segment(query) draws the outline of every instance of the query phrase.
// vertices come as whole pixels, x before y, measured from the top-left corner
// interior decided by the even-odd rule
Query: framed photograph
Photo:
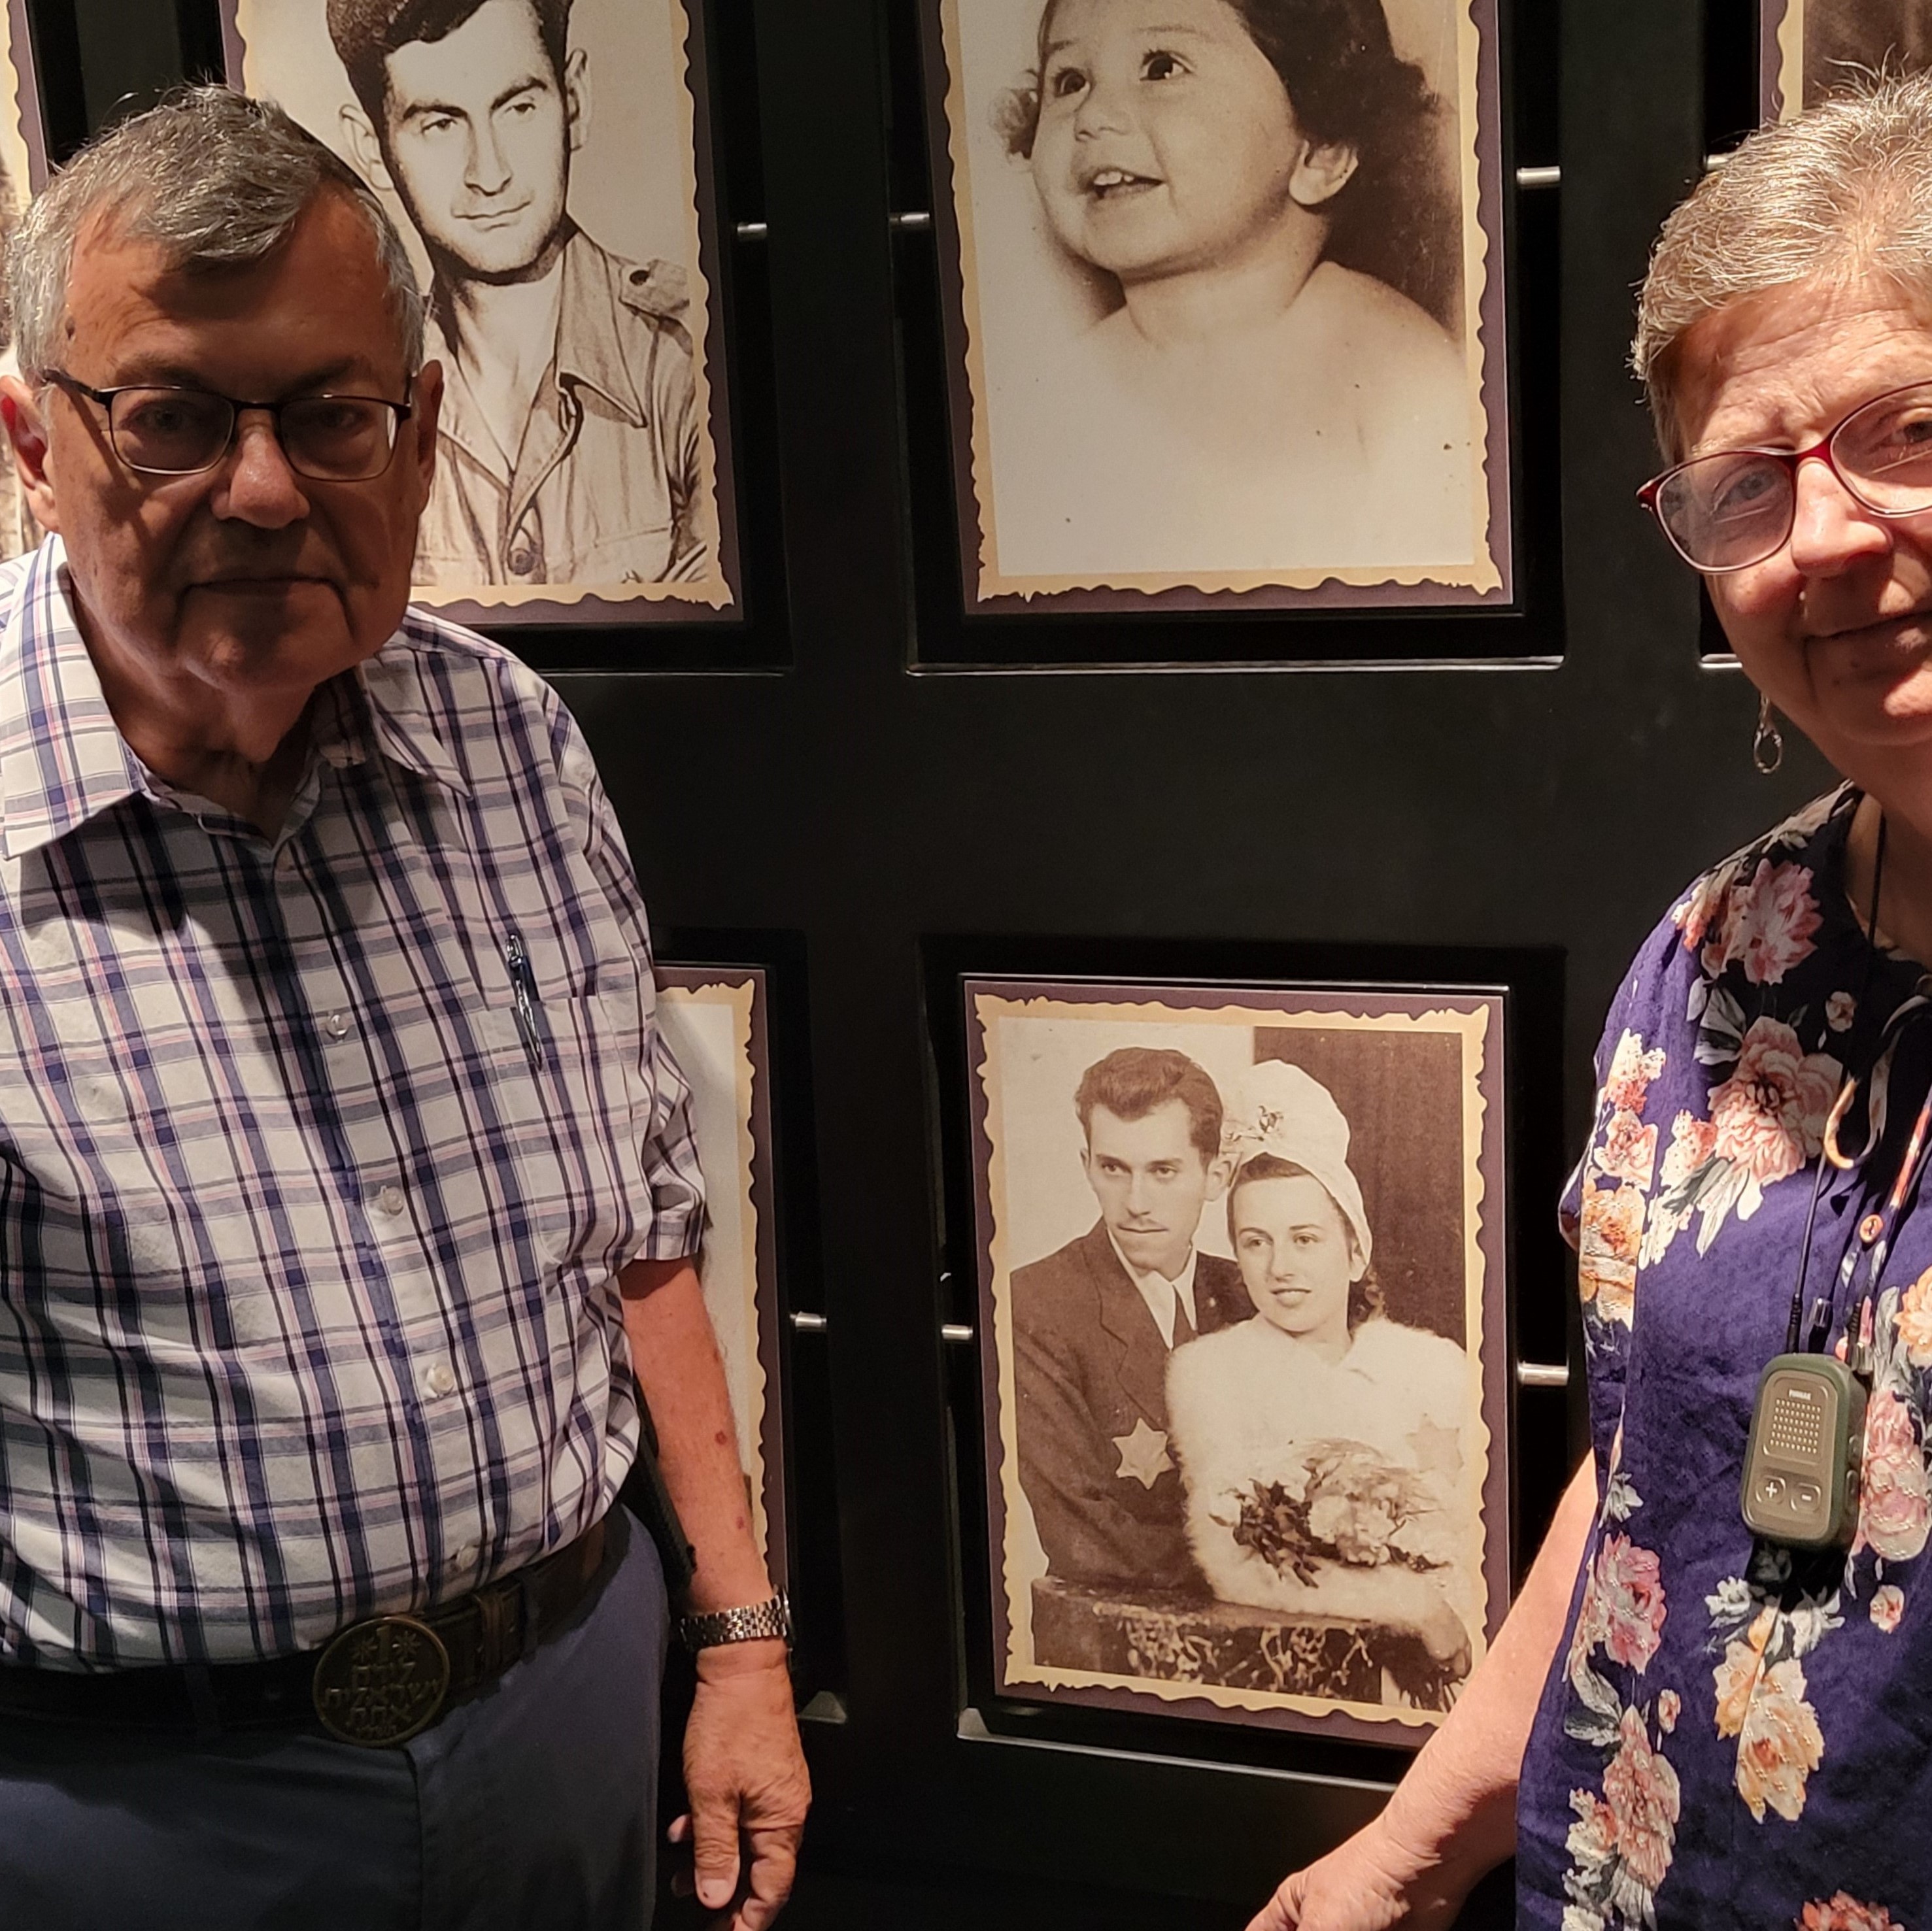
[[[760,968],[677,965],[658,964],[658,1023],[692,1090],[692,1111],[709,1208],[699,1265],[704,1296],[724,1358],[754,1531],[776,1586],[787,1587],[788,1573],[784,1428],[765,973]]]
[[[1506,604],[1514,595],[1496,0],[1355,0],[1276,23],[1277,0],[1235,8],[1203,0],[921,0],[964,580],[969,613]]]
[[[463,621],[490,624],[680,623],[742,618],[704,55],[698,11],[668,0],[221,0],[229,80],[250,94],[273,99],[349,163],[382,196],[415,259],[430,309],[427,354],[445,373],[436,482],[418,535],[415,598]]]
[[[969,979],[964,981],[978,1258],[994,1689],[1002,1695],[1414,1747],[1441,1721],[1508,1609],[1510,1555],[1502,992],[1470,988],[1393,989]]]
[[[0,19],[6,42],[0,51],[0,242],[4,242],[30,199],[44,184],[49,173],[42,113],[26,0],[8,0]],[[38,544],[42,532],[23,503],[10,461],[0,481],[0,559],[16,556]],[[0,374],[17,373],[17,361],[9,326],[0,316]]]
[[[1834,89],[1866,74],[1882,70],[1919,70],[1932,64],[1932,0],[1760,0],[1761,76],[1765,118],[1791,119]]]

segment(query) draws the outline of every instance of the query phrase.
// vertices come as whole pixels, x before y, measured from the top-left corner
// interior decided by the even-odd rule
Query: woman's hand
[[[1380,1816],[1331,1853],[1288,1878],[1248,1931],[1382,1931],[1399,1925],[1412,1931],[1447,1931],[1475,1883],[1513,1852],[1516,1783],[1543,1684],[1558,1648],[1597,1505],[1594,1462],[1586,1459],[1568,1489],[1519,1597],[1483,1663],[1468,1679],[1454,1709],[1422,1750]]]
[[[1452,1885],[1440,1867],[1405,1850],[1395,1840],[1384,1819],[1378,1818],[1330,1853],[1286,1879],[1262,1912],[1252,1920],[1247,1931],[1383,1931],[1399,1925],[1408,1931],[1434,1931],[1451,1924],[1462,1903],[1467,1887]]]

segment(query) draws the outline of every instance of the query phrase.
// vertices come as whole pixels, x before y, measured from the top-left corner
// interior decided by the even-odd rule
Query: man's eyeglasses
[[[1798,466],[1814,457],[1825,461],[1850,496],[1871,514],[1898,518],[1932,510],[1932,382],[1922,382],[1875,397],[1851,412],[1818,442],[1803,450],[1735,449],[1696,456],[1666,471],[1642,487],[1638,499],[1653,512],[1672,544],[1693,568],[1708,575],[1747,568],[1774,555],[1790,538],[1795,523]]]
[[[110,439],[117,455],[130,469],[146,475],[180,475],[206,472],[222,463],[234,443],[240,412],[261,409],[271,415],[276,437],[292,471],[311,480],[346,482],[372,480],[389,466],[400,425],[412,412],[411,404],[362,396],[328,394],[298,397],[277,403],[247,401],[188,386],[128,385],[98,390],[60,370],[47,370],[44,379],[100,406],[106,412]]]

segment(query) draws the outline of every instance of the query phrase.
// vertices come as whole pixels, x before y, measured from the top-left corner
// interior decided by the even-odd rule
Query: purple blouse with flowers
[[[1742,1465],[1757,1380],[1766,1361],[1782,1351],[1827,1116],[1846,1072],[1867,1070],[1888,1015],[1917,989],[1921,967],[1870,947],[1844,895],[1843,853],[1858,794],[1847,788],[1816,804],[1700,880],[1643,947],[1615,1001],[1599,1056],[1600,1096],[1590,1144],[1564,1201],[1565,1225],[1578,1247],[1600,1507],[1571,1612],[1526,1756],[1519,1808],[1520,1924],[1567,1931],[1797,1926],[1803,1931],[1932,1931],[1932,1187],[1898,1228],[1881,1276],[1851,1291],[1871,1304],[1875,1354],[1859,1530],[1850,1556],[1798,1557],[1754,1541],[1738,1514]],[[1932,1070],[1932,1015],[1902,1033],[1878,1147],[1848,1174],[1827,1168],[1804,1290],[1805,1308],[1833,1292],[1859,1222],[1889,1186]],[[1836,1348],[1858,1309],[1840,1300],[1826,1340]],[[1865,1138],[1862,1098],[1843,1130],[1850,1150]]]

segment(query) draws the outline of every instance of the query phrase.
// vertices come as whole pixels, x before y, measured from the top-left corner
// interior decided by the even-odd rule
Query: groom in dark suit
[[[1012,1282],[1020,1476],[1053,1576],[1071,1582],[1142,1590],[1198,1582],[1184,1538],[1180,1480],[1168,1445],[1165,1379],[1169,1351],[1194,1336],[1250,1317],[1253,1309],[1234,1263],[1196,1251],[1193,1239],[1204,1206],[1222,1192],[1227,1174],[1220,1152],[1222,1107],[1214,1082],[1195,1062],[1177,1051],[1126,1047],[1086,1069],[1075,1098],[1085,1139],[1085,1170],[1101,1209],[1092,1231],[1015,1273]]]

